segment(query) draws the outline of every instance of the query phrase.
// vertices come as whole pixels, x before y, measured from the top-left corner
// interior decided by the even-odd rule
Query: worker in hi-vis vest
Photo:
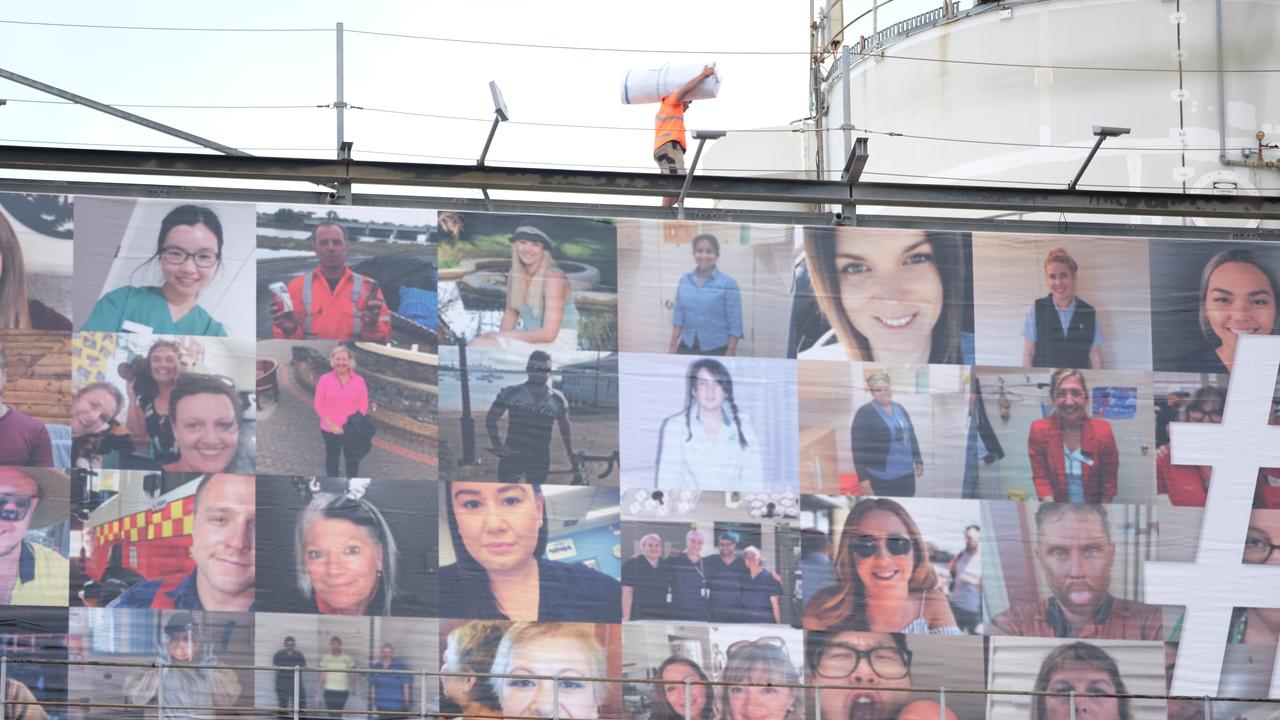
[[[663,174],[683,175],[686,171],[684,160],[684,155],[687,145],[684,121],[684,113],[692,103],[687,98],[699,84],[716,73],[714,67],[708,65],[699,73],[674,92],[662,98],[660,107],[655,117],[654,158]],[[664,198],[664,206],[674,205],[676,198]]]
[[[293,309],[286,309],[278,296],[272,300],[272,331],[276,338],[390,341],[391,337],[390,314],[376,281],[352,271],[347,265],[349,241],[345,229],[336,222],[321,222],[310,234],[318,265],[315,269],[290,281],[286,289]]]

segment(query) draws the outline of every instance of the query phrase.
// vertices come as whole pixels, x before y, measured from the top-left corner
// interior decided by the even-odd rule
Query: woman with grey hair
[[[850,429],[851,445],[860,494],[866,495],[910,497],[915,495],[916,479],[924,473],[923,457],[912,419],[904,407],[893,400],[891,376],[883,371],[867,377],[866,386],[872,400],[857,409]]]
[[[382,513],[362,496],[369,480],[351,482],[347,493],[315,492],[297,519],[295,537],[295,558],[298,588],[306,600],[301,612],[342,615],[393,615],[398,591],[398,553],[395,539]]]
[[[594,625],[579,623],[544,623],[516,622],[507,630],[496,652],[492,669],[494,685],[503,716],[508,717],[586,719],[597,719],[607,688],[605,684],[585,679],[604,677],[607,671],[605,652],[597,638]],[[534,676],[556,677],[555,681]]]
[[[499,705],[491,679],[483,676],[491,672],[496,651],[510,623],[495,621],[472,621],[453,629],[448,635],[441,665],[441,683],[443,696],[441,712],[451,712],[446,703],[451,703],[456,706],[462,718],[493,717],[499,715]],[[444,673],[461,673],[456,675]]]

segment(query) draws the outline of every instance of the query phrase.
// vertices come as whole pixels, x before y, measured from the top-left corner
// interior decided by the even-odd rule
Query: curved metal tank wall
[[[1091,124],[1132,127],[1130,136],[1107,139],[1080,183],[1095,189],[1170,189],[1210,192],[1235,185],[1241,194],[1280,193],[1280,169],[1229,167],[1219,162],[1219,121],[1216,24],[1214,0],[1130,0],[1047,0],[979,7],[959,17],[885,44],[885,59],[856,60],[850,73],[851,118],[856,128],[926,136],[1053,146],[1039,147],[948,142],[872,134],[866,180],[908,182],[938,181],[873,173],[896,173],[958,179],[979,183],[1046,183],[1065,188],[1093,143]],[[1280,143],[1280,73],[1224,73],[1228,158],[1240,161],[1242,147],[1257,148],[1256,132],[1265,131],[1268,143]],[[1222,0],[1224,68],[1229,69],[1280,68],[1280,0]],[[896,59],[893,55],[1042,65],[1172,69],[1176,72],[1110,71],[1006,67]],[[824,126],[838,129],[843,121],[842,81],[837,71],[826,87],[830,104]],[[827,178],[838,174],[845,153],[842,132],[826,132]],[[1182,219],[1112,216],[1111,222],[1182,223]],[[1179,80],[1177,56],[1180,29],[1184,68],[1216,72],[1184,72]],[[1280,149],[1271,149],[1265,158],[1280,161]],[[1258,226],[1242,219],[1237,226]]]

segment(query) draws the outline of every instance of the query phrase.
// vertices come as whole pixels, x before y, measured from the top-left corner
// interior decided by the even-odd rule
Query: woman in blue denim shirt
[[[692,247],[696,268],[681,278],[678,284],[672,321],[673,327],[669,352],[680,354],[695,354],[707,356],[733,356],[743,335],[741,297],[737,281],[716,268],[720,253],[718,239],[709,234],[701,234],[694,238]]]

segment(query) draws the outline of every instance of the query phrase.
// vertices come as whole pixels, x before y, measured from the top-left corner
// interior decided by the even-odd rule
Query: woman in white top
[[[758,491],[764,489],[759,445],[746,417],[740,413],[734,398],[732,377],[726,367],[718,361],[704,358],[693,362],[688,369],[684,411],[665,419],[662,429],[657,461],[656,488],[732,491]]]

